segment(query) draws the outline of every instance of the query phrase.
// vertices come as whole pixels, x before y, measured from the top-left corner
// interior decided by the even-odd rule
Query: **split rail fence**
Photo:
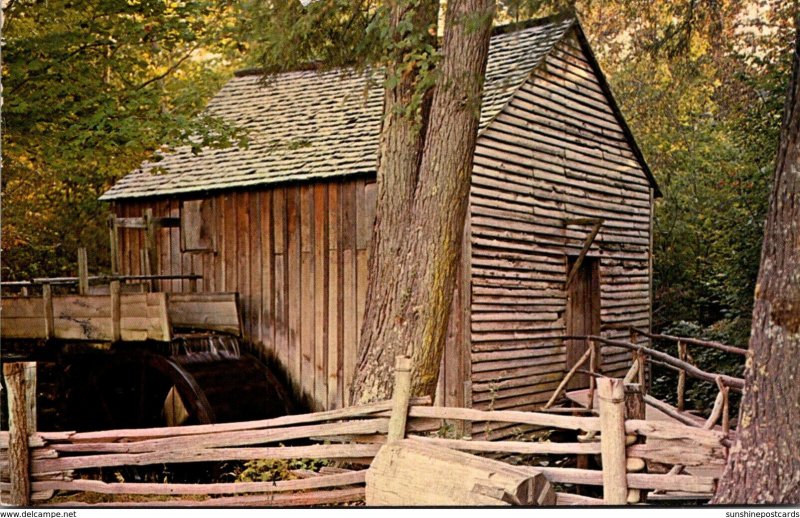
[[[732,436],[730,391],[741,393],[744,387],[744,379],[724,374],[709,372],[696,366],[687,346],[716,349],[729,354],[748,357],[749,350],[716,342],[676,336],[649,333],[648,331],[633,327],[630,329],[630,341],[615,340],[593,335],[567,337],[586,340],[588,346],[585,354],[573,364],[542,409],[550,409],[563,394],[576,374],[583,373],[590,375],[587,408],[592,410],[596,388],[596,378],[602,375],[597,362],[602,356],[602,349],[610,347],[626,349],[631,352],[632,360],[631,365],[623,380],[625,384],[636,383],[645,404],[654,407],[671,418],[689,426],[709,429],[717,427],[717,423],[721,420],[720,426],[726,437],[725,443],[730,446]],[[686,411],[686,397],[687,377],[716,384],[718,392],[709,417],[705,420]],[[672,406],[648,394],[647,374],[655,364],[677,372],[676,395],[677,407]],[[677,357],[638,343],[638,336],[644,336],[651,340],[660,340],[675,343],[677,350]]]
[[[385,442],[406,438],[481,455],[522,456],[594,457],[599,460],[600,469],[531,465],[527,469],[542,473],[557,486],[558,505],[626,504],[642,501],[648,491],[707,496],[715,491],[716,477],[683,474],[673,467],[724,464],[727,453],[725,433],[667,421],[648,421],[630,416],[643,408],[642,393],[619,379],[597,377],[598,415],[566,415],[556,412],[491,411],[431,406],[428,398],[410,398],[410,371],[407,357],[399,358],[394,399],[363,406],[249,422],[162,428],[75,432],[39,432],[27,429],[24,376],[21,364],[4,364],[10,411],[10,431],[0,433],[0,489],[4,503],[15,505],[120,505],[120,502],[82,503],[81,492],[125,496],[124,506],[286,506],[337,505],[363,501],[365,477],[369,464]],[[294,470],[295,479],[263,482],[177,483],[107,482],[96,478],[102,468],[251,460],[255,459],[326,459],[333,462],[318,471]],[[444,423],[475,423],[491,422],[574,432],[574,442],[488,441],[441,437]],[[602,486],[603,499],[577,494],[578,487]],[[646,466],[661,466],[666,473],[644,473]]]

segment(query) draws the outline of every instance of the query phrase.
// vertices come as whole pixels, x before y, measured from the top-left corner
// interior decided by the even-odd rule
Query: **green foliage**
[[[422,101],[436,80],[436,66],[439,60],[436,42],[436,3],[428,0],[405,0],[401,2],[400,17],[396,24],[391,23],[391,7],[385,3],[374,0],[317,0],[306,6],[295,0],[284,0],[267,4],[258,1],[244,0],[241,5],[243,15],[242,38],[250,48],[249,64],[264,70],[266,81],[272,74],[299,69],[365,68],[372,66],[384,66],[388,71],[383,86],[391,89],[407,77],[415,77],[415,95],[402,109],[407,116],[421,118]]]
[[[375,61],[381,52],[379,24],[381,10],[377,0],[317,0],[304,7],[298,0],[282,0],[267,3],[256,0],[242,0],[238,5],[240,10],[238,31],[239,39],[248,50],[247,65],[260,67],[268,74],[308,68],[358,66]]]
[[[282,480],[290,480],[296,478],[290,471],[300,469],[314,471],[319,471],[322,467],[330,465],[329,461],[322,459],[260,459],[245,462],[243,470],[237,474],[236,482],[268,482]]]
[[[391,87],[412,72],[421,71],[408,115],[419,116],[424,95],[435,81],[438,56],[435,25],[413,23],[415,15],[429,20],[430,1],[404,0],[402,18],[393,31],[386,4],[377,0],[317,0],[304,8],[298,0],[263,2],[256,0],[11,0],[5,9],[4,50],[2,274],[4,278],[73,274],[77,246],[89,246],[93,264],[107,264],[107,234],[103,217],[106,207],[95,199],[116,180],[161,149],[189,142],[196,150],[205,145],[225,145],[241,140],[233,128],[208,116],[195,116],[239,62],[274,72],[298,69],[399,63],[385,81]],[[520,21],[566,9],[576,9],[629,122],[664,192],[655,214],[655,325],[659,330],[690,321],[684,332],[708,337],[724,328],[729,344],[746,345],[766,207],[789,67],[796,2],[728,0],[685,0],[650,2],[631,0],[499,0],[497,22]]]
[[[711,334],[718,328],[748,329],[760,256],[761,241],[791,53],[791,8],[780,2],[702,1],[687,0],[647,3],[621,0],[610,2],[578,2],[585,25],[627,119],[665,195],[656,207],[654,236],[655,272],[654,326],[665,329],[677,322],[693,322],[703,330],[694,334]],[[737,332],[731,337],[736,345],[746,346],[748,334]]]
[[[723,319],[711,326],[703,327],[693,322],[675,322],[665,329],[664,333],[676,336],[690,337],[729,344],[734,343],[746,343],[750,333],[750,320],[741,318]],[[693,363],[704,370],[736,377],[744,377],[744,357],[711,348],[689,345],[687,349]],[[716,384],[687,377],[685,399],[688,407],[698,411],[702,415],[708,416],[719,390]],[[677,374],[674,370],[659,366],[653,366],[651,391],[655,397],[673,404],[677,404]],[[673,342],[656,342],[652,345],[657,349],[678,357],[677,344]],[[731,416],[738,415],[739,394],[732,392],[729,394],[731,406]]]
[[[225,35],[234,22],[228,2],[217,0],[85,0],[13,0],[5,7],[3,69],[4,98],[3,115],[3,277],[7,279],[43,275],[73,274],[77,246],[88,246],[93,267],[108,265],[107,236],[104,214],[108,207],[96,198],[115,181],[153,155],[153,151],[190,142],[194,146],[226,146],[242,137],[224,123],[207,115],[196,116],[227,74],[239,43]]]

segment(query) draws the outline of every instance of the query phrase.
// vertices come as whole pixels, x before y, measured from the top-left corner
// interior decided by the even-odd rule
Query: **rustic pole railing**
[[[24,363],[7,363],[2,366],[6,384],[9,414],[8,463],[10,482],[10,504],[16,506],[30,506],[31,500],[30,455],[28,441],[29,437],[26,394],[25,371]]]
[[[670,335],[650,333],[640,328],[632,327],[631,330],[649,338],[665,340],[676,342],[681,342],[685,344],[717,349],[726,352],[739,355],[748,356],[750,353],[748,349],[732,346],[718,342],[686,337],[681,337]]]
[[[721,374],[716,374],[707,372],[687,362],[680,361],[666,353],[659,351],[640,345],[619,340],[613,340],[598,336],[589,336],[588,338],[595,340],[601,344],[629,349],[642,352],[652,359],[686,371],[687,375],[710,382],[715,382],[718,377],[727,386],[738,391],[742,390],[744,386],[744,379]]]

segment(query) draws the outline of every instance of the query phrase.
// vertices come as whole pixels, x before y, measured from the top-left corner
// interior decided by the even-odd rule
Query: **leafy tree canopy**
[[[235,67],[261,67],[268,73],[307,67],[343,67],[400,61],[393,82],[415,66],[433,72],[421,75],[420,93],[433,81],[437,55],[434,26],[419,28],[410,21],[423,1],[408,0],[407,23],[389,24],[384,3],[377,0],[318,0],[304,7],[298,0],[196,0],[173,2],[166,0],[10,0],[4,11],[3,210],[3,275],[7,278],[72,272],[77,244],[88,245],[99,265],[107,262],[103,207],[95,199],[110,184],[163,146],[178,145],[194,135],[193,145],[226,145],[238,136],[218,120],[194,116]],[[498,0],[497,23],[520,21],[566,9],[576,9],[622,108],[665,194],[658,204],[655,223],[655,324],[662,328],[684,321],[694,323],[688,328],[717,337],[723,329],[731,342],[746,343],[770,178],[789,64],[795,3],[776,0],[684,0],[653,2],[630,0]]]
[[[230,3],[211,0],[11,0],[4,9],[3,95],[3,274],[4,278],[73,273],[77,246],[88,246],[93,263],[108,264],[104,213],[107,208],[96,198],[115,181],[163,147],[191,142],[193,146],[226,145],[237,136],[233,128],[208,116],[195,117],[226,76],[240,45],[228,35],[236,23]]]

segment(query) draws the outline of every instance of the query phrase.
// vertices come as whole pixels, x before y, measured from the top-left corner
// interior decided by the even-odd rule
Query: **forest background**
[[[313,61],[333,66],[362,65],[375,57],[369,39],[379,1],[319,0],[304,7],[296,0],[3,0],[2,40],[2,250],[0,275],[4,281],[77,274],[77,247],[87,246],[93,273],[110,269],[106,205],[96,198],[117,180],[164,149],[188,143],[195,147],[246,144],[247,136],[224,122],[202,114],[202,107],[237,69],[258,66],[276,72]],[[610,84],[664,194],[656,208],[654,228],[654,330],[685,336],[695,336],[747,347],[764,223],[791,60],[797,0],[508,0],[498,2],[497,24],[520,22],[568,8],[576,10]],[[741,365],[708,352],[713,369],[740,375]]]

